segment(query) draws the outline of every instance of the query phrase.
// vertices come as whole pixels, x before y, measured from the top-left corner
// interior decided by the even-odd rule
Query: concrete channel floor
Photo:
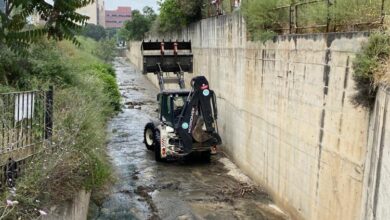
[[[90,219],[102,220],[107,219],[123,220],[138,219],[219,219],[227,220],[234,219],[255,219],[259,220],[266,219],[288,219],[272,202],[269,196],[260,188],[253,185],[250,179],[241,173],[233,163],[221,153],[212,157],[211,163],[205,163],[194,157],[190,160],[166,163],[155,163],[153,152],[147,151],[143,143],[143,133],[144,125],[151,119],[157,117],[156,108],[157,108],[156,97],[158,90],[131,64],[124,58],[116,58],[114,63],[117,74],[117,79],[125,106],[123,112],[119,114],[110,121],[108,129],[110,136],[108,144],[108,153],[115,172],[116,180],[98,205],[92,204],[90,208]]]

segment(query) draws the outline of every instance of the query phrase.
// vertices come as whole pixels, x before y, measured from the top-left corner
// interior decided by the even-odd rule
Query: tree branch
[[[10,0],[5,0],[5,7],[6,5],[5,9],[5,13],[8,18],[10,16],[12,11],[14,7],[14,4],[11,3]]]

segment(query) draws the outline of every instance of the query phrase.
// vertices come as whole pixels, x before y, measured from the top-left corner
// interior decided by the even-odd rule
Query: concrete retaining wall
[[[86,220],[87,218],[89,206],[90,197],[91,193],[89,192],[81,191],[75,197],[73,201],[69,201],[68,203],[63,204],[60,206],[53,206],[49,212],[49,216],[42,217],[43,220]]]
[[[369,111],[354,106],[351,102],[351,97],[355,92],[354,87],[352,61],[362,42],[367,41],[367,35],[363,33],[322,34],[282,36],[263,44],[246,41],[245,23],[239,15],[218,17],[201,21],[173,36],[164,36],[164,38],[191,40],[193,44],[195,74],[204,75],[209,79],[211,88],[215,90],[218,98],[219,114],[219,126],[225,150],[241,168],[245,172],[260,184],[267,187],[277,202],[295,218],[311,219],[359,219],[361,215],[364,173],[364,165],[366,157],[369,121]],[[130,43],[129,59],[141,68],[140,42]],[[150,75],[151,80],[156,83],[155,77]]]
[[[365,171],[364,192],[363,199],[364,202],[362,207],[363,213],[362,219],[369,220],[377,219],[378,220],[386,220],[390,218],[390,137],[390,116],[388,112],[390,111],[390,90],[381,87],[377,95],[376,104],[371,118],[368,148],[367,159]]]

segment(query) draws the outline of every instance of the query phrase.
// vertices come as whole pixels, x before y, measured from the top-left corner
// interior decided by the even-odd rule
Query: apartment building
[[[106,10],[105,13],[105,27],[108,28],[121,28],[126,20],[131,20],[132,12],[131,7],[119,7],[115,10]]]
[[[105,5],[104,0],[95,0],[93,3],[85,7],[78,9],[77,12],[79,13],[87,16],[91,18],[89,20],[87,23],[98,25],[105,27]]]

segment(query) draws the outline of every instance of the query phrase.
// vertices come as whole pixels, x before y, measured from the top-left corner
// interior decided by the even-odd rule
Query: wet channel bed
[[[143,127],[151,119],[157,117],[156,108],[157,108],[156,97],[158,90],[131,64],[123,58],[117,58],[114,63],[124,104],[123,111],[111,120],[108,127],[110,135],[107,148],[114,172],[115,179],[105,195],[97,202],[91,202],[89,219],[101,220],[106,219],[125,220],[134,219],[221,219],[225,220],[234,219],[283,219],[287,218],[274,204],[266,192],[252,184],[251,180],[241,173],[233,163],[221,153],[212,157],[211,163],[205,163],[195,157],[188,160],[168,163],[156,163],[152,152],[147,151],[143,143]]]

